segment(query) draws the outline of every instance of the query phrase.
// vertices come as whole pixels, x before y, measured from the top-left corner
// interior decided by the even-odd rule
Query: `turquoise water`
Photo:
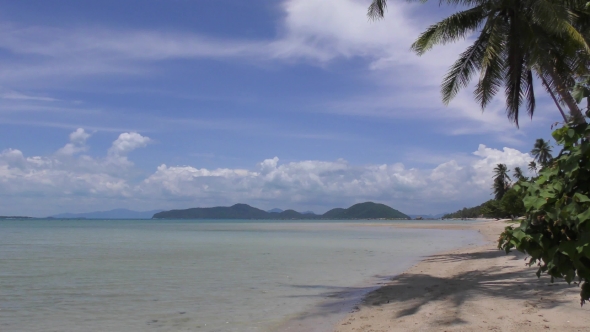
[[[327,330],[364,293],[386,278],[403,271],[423,256],[480,241],[478,233],[467,231],[420,230],[373,226],[357,221],[353,223],[331,222],[175,221],[138,220],[0,220],[0,331],[251,331],[310,330],[310,323],[316,331]]]

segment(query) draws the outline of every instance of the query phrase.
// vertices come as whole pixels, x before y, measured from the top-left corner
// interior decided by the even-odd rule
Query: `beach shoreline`
[[[440,251],[432,251],[427,254],[413,257],[403,261],[397,261],[395,266],[384,265],[384,269],[381,274],[375,275],[358,284],[341,287],[336,287],[331,291],[323,293],[324,300],[309,307],[304,312],[300,312],[286,318],[269,330],[273,332],[319,332],[332,331],[335,325],[357,309],[359,305],[367,296],[381,287],[388,284],[391,280],[432,255],[450,250],[444,249]],[[469,227],[464,223],[443,223],[435,221],[421,221],[420,223],[404,222],[389,223],[376,220],[370,223],[350,224],[354,227],[387,228],[401,229],[399,231],[412,230],[419,230],[424,231],[429,230],[442,231],[441,235],[445,234],[444,231],[454,232],[459,231],[464,231],[464,237],[470,239],[451,247],[455,249],[478,246],[484,239],[477,231]]]
[[[377,224],[373,226],[408,228],[461,229],[479,231],[485,239],[482,245],[463,247],[429,256],[366,295],[353,311],[333,327],[333,332],[428,331],[529,331],[548,330],[573,331],[590,331],[590,306],[579,307],[579,288],[576,284],[569,285],[563,281],[550,282],[549,277],[536,278],[536,268],[525,266],[525,255],[515,252],[507,254],[497,249],[496,241],[503,228],[509,225],[505,220],[487,220],[471,224],[447,224],[440,222],[425,224],[414,224],[410,223],[393,225]]]

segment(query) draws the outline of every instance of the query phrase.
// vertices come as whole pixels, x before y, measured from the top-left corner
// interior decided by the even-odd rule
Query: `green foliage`
[[[515,167],[514,172],[514,176],[517,180],[518,181],[527,181],[528,179],[528,178],[524,176],[521,168],[519,167]]]
[[[446,214],[441,218],[443,219],[458,218],[477,218],[481,216],[481,210],[482,206],[486,203],[483,204],[475,207],[469,208],[464,208],[455,212]]]
[[[499,207],[501,212],[508,216],[515,217],[524,215],[526,213],[523,201],[524,196],[516,190],[512,188],[506,192],[506,193],[499,202]]]
[[[483,204],[482,213],[485,217],[492,218],[496,218],[498,219],[503,218],[507,215],[506,214],[502,209],[500,203],[500,201],[496,200],[490,200]]]
[[[538,177],[528,182],[520,182],[514,186],[515,191],[524,197],[523,202],[528,217],[517,227],[508,226],[500,236],[498,247],[508,252],[513,248],[530,255],[529,265],[538,265],[537,276],[545,272],[553,278],[563,278],[570,284],[576,277],[583,283],[581,289],[581,304],[590,299],[590,145],[590,127],[584,123],[576,125],[570,124],[553,131],[553,137],[562,148],[560,154],[548,165],[541,170]]]
[[[551,161],[552,157],[551,153],[552,149],[548,142],[541,138],[540,138],[535,141],[534,147],[531,151],[531,153],[535,159],[540,165],[544,167],[548,165]]]
[[[503,196],[501,200],[491,199],[478,206],[470,208],[464,208],[453,213],[446,214],[442,217],[443,219],[456,218],[478,218],[482,217],[499,219],[504,218],[510,218],[524,215],[525,213],[524,205],[522,200],[523,198],[515,189],[509,189]]]
[[[537,173],[537,165],[535,161],[531,161],[528,165],[528,167],[529,171],[534,172],[535,172],[536,175]]]
[[[504,195],[510,187],[510,182],[511,180],[508,174],[508,167],[504,164],[498,164],[494,169],[493,185],[492,188],[494,192],[494,196],[496,200],[500,200]]]
[[[583,81],[581,81],[577,82],[572,90],[572,95],[576,101],[577,103],[581,103],[584,98],[586,98],[590,97],[590,76],[587,75]]]

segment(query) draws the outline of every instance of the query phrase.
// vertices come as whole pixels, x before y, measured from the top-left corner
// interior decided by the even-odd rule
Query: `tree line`
[[[514,187],[518,182],[524,182],[536,179],[537,171],[551,164],[552,158],[552,148],[546,140],[541,138],[536,140],[531,153],[534,158],[528,165],[528,169],[534,176],[530,178],[525,176],[523,170],[519,167],[515,167],[510,178],[508,167],[504,163],[497,164],[494,170],[492,187],[494,198],[489,200],[478,206],[470,208],[464,208],[453,213],[447,214],[442,217],[443,219],[452,218],[512,218],[524,216],[526,212],[522,197]]]

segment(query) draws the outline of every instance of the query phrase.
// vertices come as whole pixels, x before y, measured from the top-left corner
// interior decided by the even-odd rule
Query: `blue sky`
[[[247,203],[265,209],[277,207],[320,212],[369,200],[381,202],[407,213],[440,213],[478,204],[490,198],[491,170],[498,161],[523,168],[530,159],[529,152],[536,137],[550,138],[550,126],[561,118],[540,86],[537,90],[538,106],[533,122],[523,115],[520,130],[507,121],[501,96],[483,114],[467,88],[447,107],[440,100],[439,85],[446,70],[470,40],[439,47],[419,58],[408,49],[421,30],[453,10],[432,4],[423,5],[391,0],[385,20],[371,23],[365,16],[368,0],[213,1],[167,0],[85,1],[49,1],[0,1],[0,215],[11,214],[42,216],[58,213],[125,208],[148,210]]]

